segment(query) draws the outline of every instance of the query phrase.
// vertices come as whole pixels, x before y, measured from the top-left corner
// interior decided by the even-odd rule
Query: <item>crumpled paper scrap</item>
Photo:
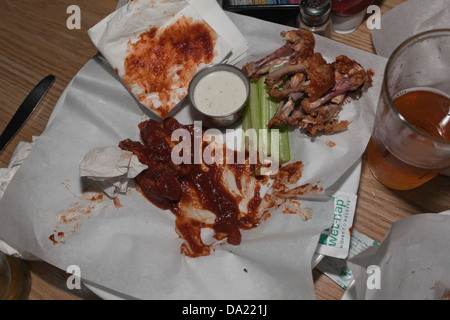
[[[38,136],[33,136],[31,142],[20,141],[14,151],[7,168],[0,168],[0,201],[6,189],[12,179],[24,161],[31,151],[34,146]],[[13,247],[9,244],[1,240],[0,241],[0,251],[8,255],[27,260],[39,260],[36,256],[26,251],[19,249],[15,246]]]
[[[0,199],[1,199],[9,183],[19,168],[22,164],[24,160],[30,153],[38,137],[34,136],[32,138],[32,142],[25,142],[23,141],[19,142],[15,150],[14,151],[8,166],[7,168],[0,168]]]
[[[372,246],[348,260],[348,265],[354,276],[355,281],[343,299],[370,300],[396,300],[400,299],[415,300],[447,300],[450,296],[450,278],[447,273],[450,268],[450,257],[447,253],[450,242],[450,235],[448,231],[450,227],[450,210],[439,213],[423,213],[404,218],[394,223],[379,246]]]
[[[85,177],[93,181],[111,198],[115,198],[120,194],[126,193],[129,181],[135,177],[144,170],[148,168],[148,166],[139,162],[137,156],[130,152],[126,151],[114,146],[103,147],[95,148],[89,151],[81,163],[79,168],[80,172],[80,177]]]

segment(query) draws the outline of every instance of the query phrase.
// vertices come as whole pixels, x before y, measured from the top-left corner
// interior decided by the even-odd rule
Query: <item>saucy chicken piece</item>
[[[211,228],[214,232],[214,236],[217,240],[226,239],[229,244],[238,245],[241,241],[241,229],[250,229],[258,226],[262,218],[259,214],[258,209],[261,199],[257,180],[251,176],[250,164],[194,163],[194,145],[195,129],[193,125],[181,125],[175,118],[166,118],[162,124],[150,119],[139,124],[140,133],[142,142],[134,141],[127,139],[120,142],[119,147],[135,154],[141,163],[146,164],[148,168],[139,174],[135,179],[136,184],[147,199],[159,208],[172,211],[176,217],[176,231],[184,241],[181,250],[183,254],[192,257],[210,254],[210,246],[203,243],[200,232],[204,228]],[[178,129],[185,129],[190,140],[190,149],[181,151],[190,152],[191,159],[189,163],[175,164],[172,160],[172,150],[181,141],[172,141],[172,133]],[[202,140],[201,149],[202,155],[208,143]],[[243,209],[240,207],[244,198],[249,198]],[[252,179],[254,184],[246,182],[245,178]]]

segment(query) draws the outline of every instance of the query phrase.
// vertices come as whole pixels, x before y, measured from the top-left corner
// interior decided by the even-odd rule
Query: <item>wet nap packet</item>
[[[356,194],[338,191],[333,194],[334,204],[334,210],[333,225],[329,228],[323,231],[320,236],[318,246],[316,252],[323,255],[343,259],[347,257],[350,245],[350,232],[353,222],[357,198]]]
[[[347,259],[341,259],[330,257],[324,257],[321,262],[317,265],[317,269],[322,272],[345,290],[349,287],[353,279],[353,275],[350,269],[347,265]],[[350,258],[356,255],[371,246],[378,245],[378,243],[372,239],[361,233],[353,229],[350,239],[350,246],[348,256]]]

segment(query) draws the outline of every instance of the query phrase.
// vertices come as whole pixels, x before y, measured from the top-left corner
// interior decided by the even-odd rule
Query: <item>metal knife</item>
[[[49,89],[53,83],[56,78],[52,75],[48,75],[38,83],[28,95],[22,103],[4,130],[0,137],[0,154],[8,144],[14,137],[28,119],[38,105]]]

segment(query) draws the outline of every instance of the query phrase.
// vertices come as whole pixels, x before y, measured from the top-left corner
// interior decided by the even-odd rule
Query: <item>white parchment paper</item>
[[[312,218],[305,221],[298,215],[273,212],[271,217],[256,229],[243,232],[242,243],[238,246],[225,245],[217,247],[210,256],[193,259],[182,256],[179,251],[181,242],[174,229],[174,218],[171,212],[160,210],[152,205],[133,188],[119,198],[119,206],[106,196],[101,199],[84,195],[89,184],[79,176],[79,165],[88,151],[98,147],[116,145],[125,138],[139,140],[138,123],[152,115],[136,101],[123,86],[112,68],[97,57],[87,63],[74,78],[58,103],[47,127],[9,185],[0,203],[0,238],[14,246],[25,249],[40,258],[64,270],[71,265],[79,265],[82,278],[133,297],[148,299],[315,299],[311,270],[311,263],[320,232],[332,224],[332,202],[316,199],[302,200],[302,206],[313,210]],[[345,106],[340,118],[353,121],[348,131],[326,137],[308,138],[296,130],[291,131],[292,159],[304,162],[305,168],[300,184],[311,182],[326,189],[334,184],[361,156],[369,139],[378,98],[385,59],[317,36],[317,50],[329,59],[343,53],[375,71],[373,87],[358,101]],[[235,14],[227,14],[250,42],[250,59],[259,58],[282,45],[280,31],[290,28]],[[201,118],[187,102],[175,116],[182,123],[190,123]],[[57,237],[51,240],[59,232],[65,232],[63,241]],[[330,139],[337,145],[332,148],[325,146]],[[73,221],[67,221],[69,212]]]
[[[374,299],[389,300],[428,300],[450,299],[450,277],[447,273],[450,269],[450,256],[447,249],[450,245],[450,236],[448,231],[450,227],[450,210],[439,214],[431,213],[414,215],[395,222],[379,246],[370,247],[361,253],[348,260],[348,264],[354,276],[354,282],[349,294],[345,295],[346,299],[370,300]]]
[[[434,29],[445,28],[450,28],[450,0],[438,0],[428,1],[414,0],[409,0],[392,9],[381,17],[381,28],[372,30],[372,38],[377,54],[388,58],[393,52],[402,42],[415,35],[422,32]]]

